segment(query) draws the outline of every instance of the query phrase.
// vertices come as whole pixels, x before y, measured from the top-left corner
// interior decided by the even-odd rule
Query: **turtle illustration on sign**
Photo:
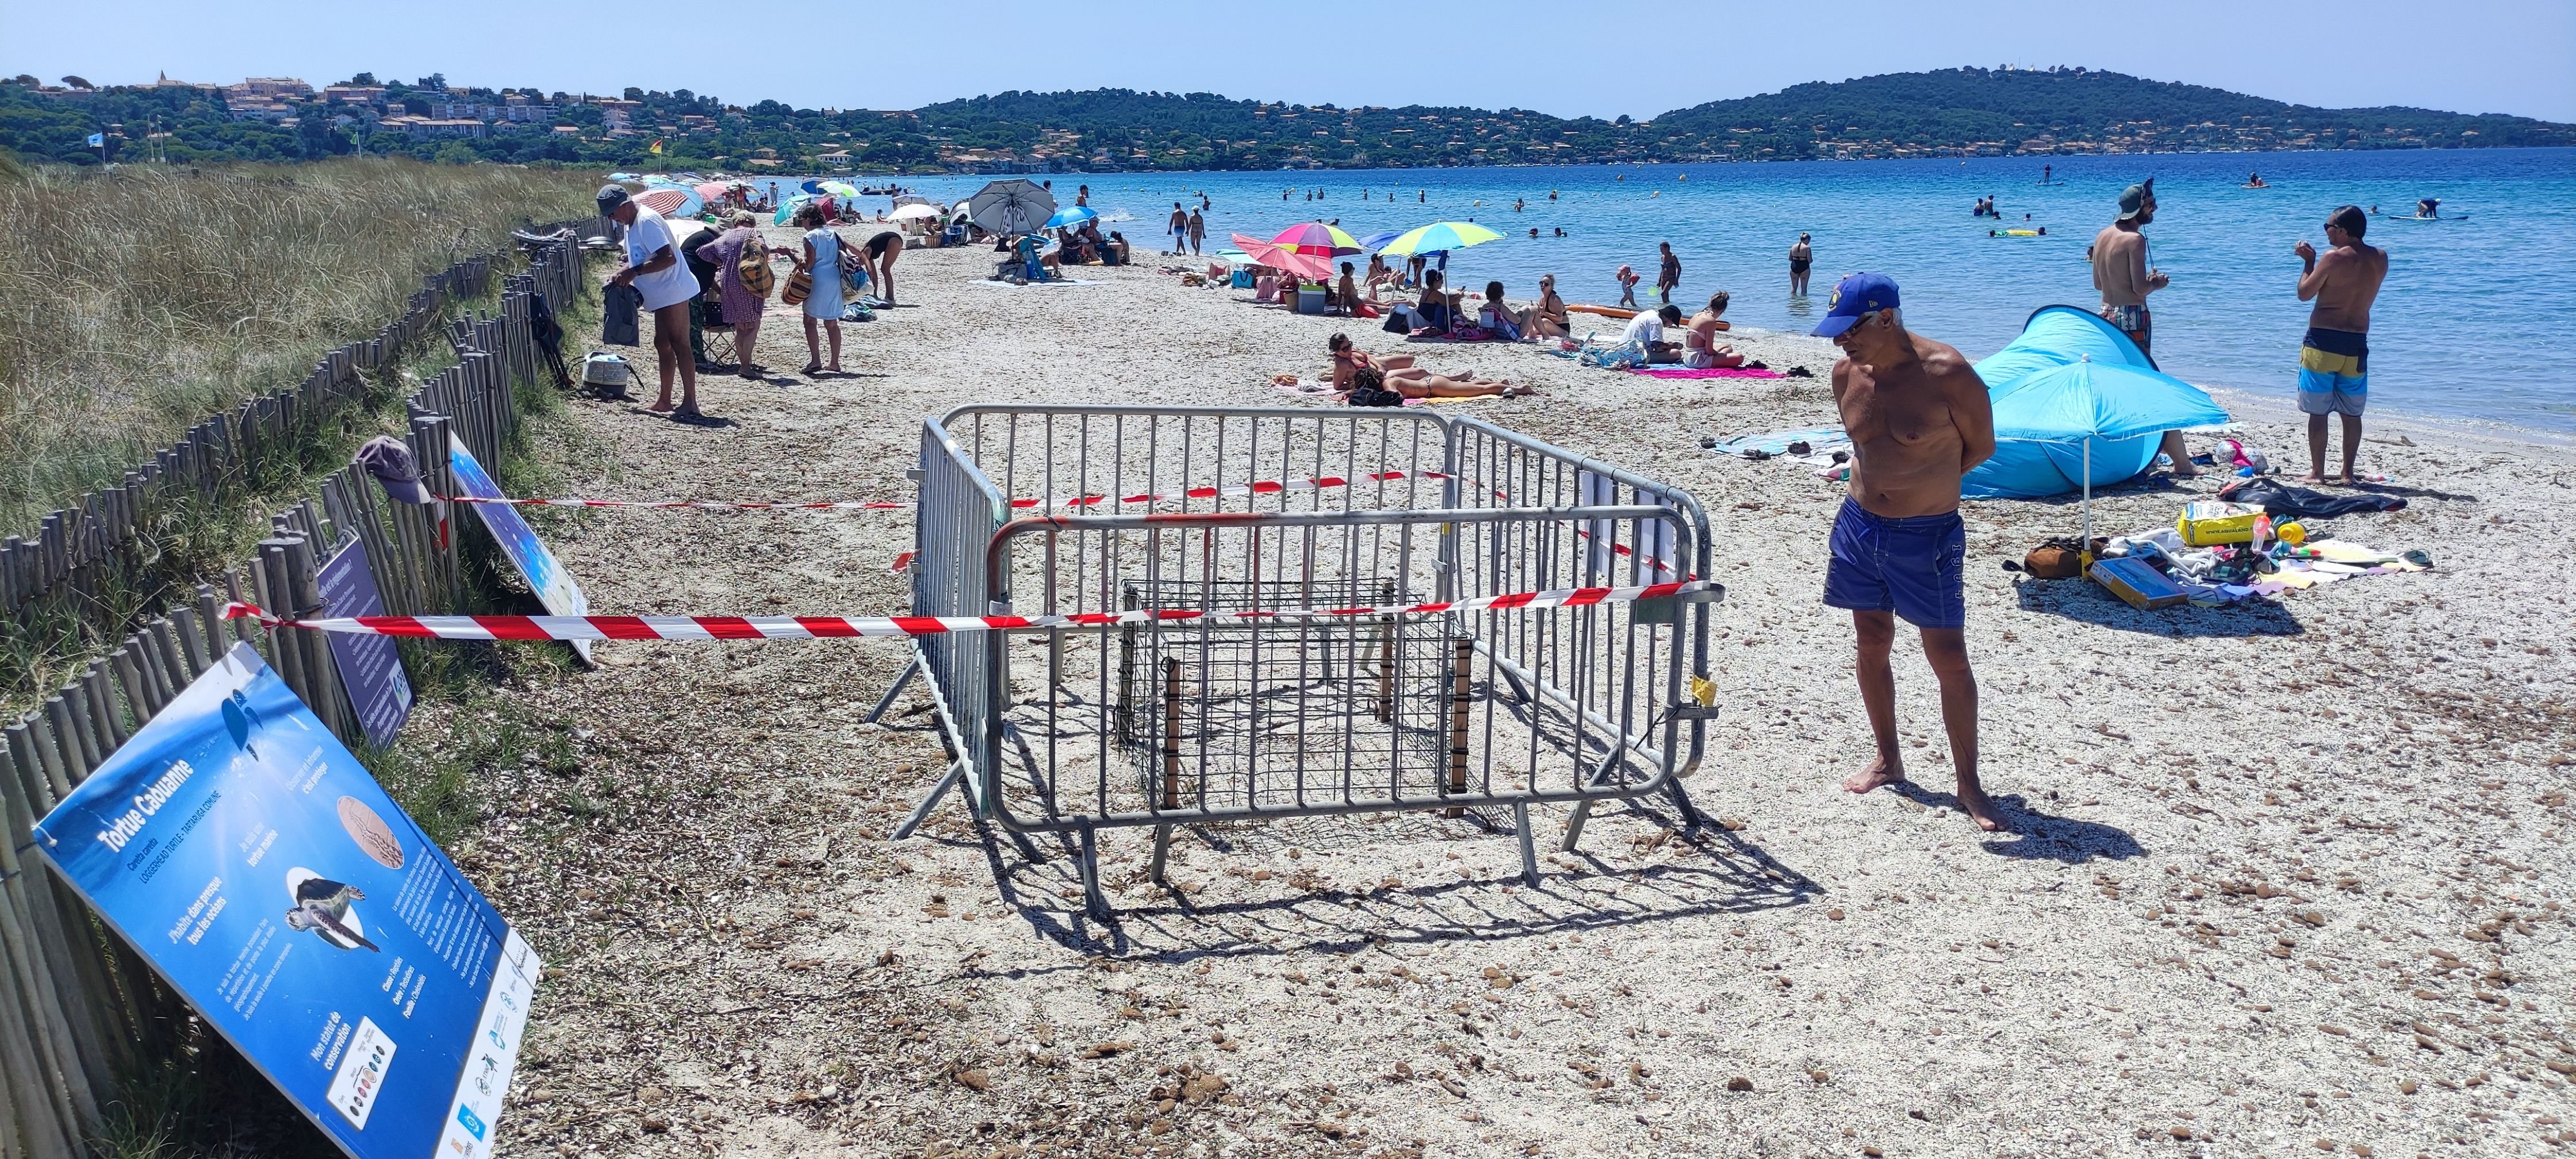
[[[351,902],[366,898],[363,891],[344,883],[321,877],[299,867],[288,874],[290,895],[295,903],[286,913],[285,920],[290,929],[314,932],[325,941],[341,949],[364,948],[373,952],[381,952],[379,947],[365,937],[361,920],[351,912]]]

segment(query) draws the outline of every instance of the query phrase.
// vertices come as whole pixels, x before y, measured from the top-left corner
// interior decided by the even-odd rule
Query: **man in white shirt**
[[[653,339],[660,380],[660,395],[650,409],[685,419],[702,418],[695,395],[695,363],[688,340],[688,303],[700,289],[678,254],[671,229],[661,214],[633,200],[622,186],[610,184],[598,191],[597,200],[601,215],[624,225],[627,265],[607,281],[610,286],[629,286],[642,295],[642,309],[653,317]],[[670,394],[675,372],[683,385],[683,398],[675,412]]]
[[[1684,317],[1679,306],[1666,304],[1652,313],[1641,312],[1632,319],[1622,334],[1622,343],[1635,343],[1650,363],[1674,363],[1681,359],[1681,351],[1678,345],[1664,340],[1665,327],[1681,325]]]

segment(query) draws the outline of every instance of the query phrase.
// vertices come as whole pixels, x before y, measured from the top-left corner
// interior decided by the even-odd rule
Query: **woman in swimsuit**
[[[877,296],[890,306],[895,303],[895,291],[893,264],[905,247],[900,232],[887,231],[874,234],[864,245],[866,256],[863,262],[867,266],[879,292]]]
[[[1812,260],[1812,252],[1809,234],[1802,232],[1798,240],[1788,252],[1791,296],[1802,298],[1807,296]]]
[[[1539,279],[1540,295],[1539,300],[1521,311],[1518,324],[1524,336],[1536,340],[1566,337],[1570,332],[1567,311],[1562,299],[1557,295],[1554,276],[1548,273]]]
[[[1332,381],[1335,392],[1346,392],[1356,371],[1363,367],[1374,367],[1384,375],[1386,387],[1408,398],[1455,398],[1533,394],[1533,388],[1504,381],[1476,379],[1471,374],[1464,380],[1426,371],[1417,366],[1412,355],[1400,354],[1378,359],[1355,348],[1346,334],[1335,333],[1327,342],[1332,362]]]

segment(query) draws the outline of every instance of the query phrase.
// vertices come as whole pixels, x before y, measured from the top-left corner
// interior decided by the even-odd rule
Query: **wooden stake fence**
[[[304,614],[321,612],[317,570],[346,541],[365,543],[376,588],[396,614],[453,610],[463,603],[453,512],[387,501],[373,479],[353,465],[324,478],[320,494],[277,514],[251,561],[197,586],[192,601],[130,628],[113,648],[7,728],[0,760],[0,981],[0,1159],[71,1159],[88,1154],[121,1082],[177,1049],[187,1015],[185,1005],[32,853],[30,829],[176,695],[239,641],[249,641],[343,742],[358,743],[360,726],[326,641],[311,633],[270,634],[219,618],[222,603],[239,598]],[[517,424],[516,389],[539,386],[534,299],[541,294],[559,315],[587,286],[577,244],[534,245],[525,272],[503,275],[515,252],[474,258],[427,277],[403,314],[372,338],[330,351],[301,384],[214,415],[110,488],[45,517],[35,537],[0,541],[0,612],[22,629],[39,613],[92,615],[101,586],[142,567],[143,531],[175,503],[214,502],[263,470],[288,466],[321,422],[365,398],[363,373],[386,367],[442,328],[459,360],[407,399],[410,446],[432,489],[454,495],[445,452],[452,431],[489,467],[498,468]],[[447,317],[454,303],[490,294],[500,277],[498,315]],[[595,217],[560,223],[582,237],[607,233]]]

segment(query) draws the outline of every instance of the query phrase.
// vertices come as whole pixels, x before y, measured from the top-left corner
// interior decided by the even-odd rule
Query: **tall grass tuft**
[[[21,533],[89,489],[111,483],[205,415],[298,380],[329,347],[371,335],[400,312],[423,275],[502,246],[514,225],[592,213],[591,183],[568,172],[486,165],[456,166],[383,159],[348,159],[288,166],[124,167],[105,173],[36,165],[0,179],[0,359],[0,529]]]

